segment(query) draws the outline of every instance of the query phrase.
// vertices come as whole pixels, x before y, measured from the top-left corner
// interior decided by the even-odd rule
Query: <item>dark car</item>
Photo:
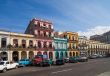
[[[56,65],[64,65],[65,63],[64,59],[60,58],[61,59],[56,59]]]
[[[69,63],[69,58],[65,58],[64,61],[65,59],[65,63]]]
[[[69,60],[70,63],[74,63],[78,62],[79,58],[77,57],[70,57]]]
[[[88,61],[88,57],[84,56],[81,57],[80,56],[78,61],[81,62],[87,62]]]

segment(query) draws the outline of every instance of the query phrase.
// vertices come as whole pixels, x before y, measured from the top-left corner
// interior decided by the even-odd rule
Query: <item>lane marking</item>
[[[52,72],[52,74],[55,74],[63,72],[71,71],[73,69],[65,69],[67,70],[55,71],[57,72]]]

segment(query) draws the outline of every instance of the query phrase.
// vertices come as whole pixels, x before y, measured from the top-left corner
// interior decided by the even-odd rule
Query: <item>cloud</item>
[[[96,26],[96,27],[88,29],[86,29],[88,30],[84,32],[80,31],[78,32],[80,36],[87,36],[88,38],[93,35],[97,35],[95,34],[100,35],[108,31],[110,31],[110,26]]]

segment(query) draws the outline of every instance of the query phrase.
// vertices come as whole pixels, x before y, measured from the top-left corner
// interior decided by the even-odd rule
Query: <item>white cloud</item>
[[[80,31],[78,32],[80,36],[87,36],[88,38],[93,35],[97,35],[95,34],[100,35],[108,31],[110,31],[110,26],[96,26],[96,27],[88,29],[86,29],[88,30],[84,32]]]

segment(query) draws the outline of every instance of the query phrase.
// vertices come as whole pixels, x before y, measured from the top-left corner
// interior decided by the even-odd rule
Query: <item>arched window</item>
[[[72,53],[71,52],[69,53],[70,57],[72,57]]]
[[[73,56],[75,56],[75,52],[73,52]]]

